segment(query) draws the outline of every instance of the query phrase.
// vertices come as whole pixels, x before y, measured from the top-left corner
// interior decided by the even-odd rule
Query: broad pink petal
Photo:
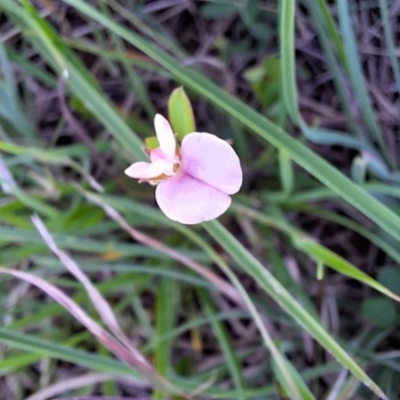
[[[175,156],[176,144],[176,140],[174,134],[170,125],[168,121],[160,114],[156,114],[154,121],[156,133],[160,146],[161,151],[163,152],[168,160],[174,160]]]
[[[181,150],[183,172],[202,181],[227,194],[233,194],[239,191],[242,184],[242,171],[239,159],[232,147],[225,141],[212,134],[195,132],[185,136],[182,143]]]
[[[226,194],[213,187],[190,176],[182,173],[179,173],[170,179],[160,182],[156,189],[156,199],[159,206],[166,216],[172,220],[180,222],[184,224],[194,224],[214,219],[226,211],[231,203],[231,198]]]
[[[125,170],[125,174],[133,178],[140,179],[150,179],[155,178],[162,174],[170,176],[174,174],[172,169],[172,165],[164,161],[160,160],[152,163],[142,162],[138,162],[133,164]]]

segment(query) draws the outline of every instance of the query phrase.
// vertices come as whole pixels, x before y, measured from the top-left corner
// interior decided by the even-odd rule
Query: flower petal
[[[133,164],[125,170],[125,174],[133,178],[147,180],[155,178],[163,174],[170,176],[174,174],[171,164],[168,163],[162,160],[157,161],[152,163],[142,162],[138,162]]]
[[[225,141],[212,134],[195,132],[185,136],[182,143],[181,149],[183,172],[202,181],[227,194],[233,194],[239,191],[242,184],[243,177],[239,159],[232,147]]]
[[[160,145],[161,150],[165,155],[167,159],[172,161],[175,159],[176,141],[174,134],[170,125],[168,121],[160,114],[156,114],[154,121],[155,128],[157,137]]]
[[[165,156],[160,147],[157,148],[152,150],[151,149],[149,155],[152,162],[157,162],[155,161],[162,160],[167,161],[167,160]]]
[[[172,178],[159,183],[156,190],[156,199],[159,206],[166,216],[172,220],[180,222],[184,224],[194,224],[214,219],[226,211],[231,203],[231,199],[228,195],[209,185],[183,173],[180,173]]]

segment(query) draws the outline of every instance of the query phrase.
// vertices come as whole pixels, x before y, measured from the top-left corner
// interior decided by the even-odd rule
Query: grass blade
[[[277,279],[246,250],[240,242],[221,225],[216,221],[211,221],[203,224],[205,229],[231,256],[242,268],[245,271],[250,274],[263,289],[304,329],[308,332],[348,370],[382,399],[388,399],[382,391],[361,368],[343,349],[331,336],[322,325],[303,308],[280,283]]]

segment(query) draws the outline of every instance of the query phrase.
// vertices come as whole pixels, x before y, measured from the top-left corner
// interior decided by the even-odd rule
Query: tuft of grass
[[[0,299],[2,306],[0,336],[0,384],[5,397],[18,400],[49,396],[128,396],[133,392],[144,398],[165,399],[172,393],[183,398],[271,399],[368,398],[372,392],[382,399],[398,397],[399,364],[396,357],[400,288],[394,284],[400,260],[399,167],[398,104],[400,73],[395,51],[397,45],[392,5],[383,0],[371,5],[304,1],[282,0],[278,6],[259,1],[188,3],[63,0],[58,6],[45,2],[3,0],[1,4],[0,79]],[[231,140],[241,159],[246,181],[228,213],[218,220],[189,228],[169,220],[155,206],[153,188],[130,181],[121,173],[132,161],[144,159],[143,142],[153,134],[152,121],[156,111],[169,116],[180,137],[196,128]],[[184,119],[175,110],[186,110]]]

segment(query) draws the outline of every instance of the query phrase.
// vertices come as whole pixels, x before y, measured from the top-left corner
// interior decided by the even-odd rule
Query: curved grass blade
[[[317,320],[303,308],[270,272],[244,248],[242,244],[220,224],[216,221],[209,221],[202,225],[207,232],[214,238],[241,267],[245,271],[250,274],[263,289],[304,329],[308,332],[347,369],[356,377],[374,392],[379,398],[388,400],[386,396],[383,392],[362,369],[343,349]]]
[[[323,144],[337,144],[360,150],[367,150],[374,153],[373,149],[369,144],[348,135],[327,129],[323,128],[313,128],[308,126],[304,121],[298,109],[298,96],[295,72],[294,39],[294,0],[285,0],[281,2],[280,19],[280,36],[281,58],[281,84],[283,101],[292,120],[297,124],[308,139],[316,143]]]
[[[105,127],[109,129],[124,148],[139,160],[145,159],[145,154],[142,149],[143,145],[141,141],[127,125],[111,103],[101,92],[93,78],[72,51],[61,41],[53,28],[37,13],[36,9],[25,2],[29,12],[16,5],[14,2],[6,0],[0,5],[12,19],[17,20],[20,25],[25,28],[28,40],[32,41],[49,63],[60,75],[66,81],[68,89],[103,123]],[[29,33],[35,31],[35,36]]]
[[[400,297],[375,280],[355,266],[324,246],[320,244],[315,240],[298,229],[292,227],[286,223],[241,205],[235,204],[234,208],[236,211],[246,215],[266,225],[271,226],[289,235],[294,246],[308,255],[318,263],[324,262],[323,264],[340,273],[356,280],[373,288],[396,301],[400,302]]]
[[[32,335],[18,332],[16,330],[0,327],[0,342],[5,343],[9,345],[32,353],[41,355],[43,357],[52,357],[86,367],[96,371],[107,372],[113,371],[113,373],[123,377],[129,377],[146,381],[136,372],[128,366],[117,360],[76,349],[66,345],[54,343]]]
[[[350,18],[351,14],[347,1],[337,1],[339,22],[342,32],[344,48],[346,56],[346,62],[348,73],[358,101],[363,118],[371,134],[378,144],[389,165],[393,164],[393,161],[390,155],[387,147],[384,141],[382,132],[376,120],[370,97],[366,86],[358,54],[356,41],[353,29],[353,25]]]
[[[183,234],[206,252],[210,257],[220,268],[233,284],[239,295],[233,298],[227,290],[220,290],[235,302],[246,307],[249,311],[258,328],[264,343],[270,352],[277,370],[279,370],[279,378],[282,384],[291,395],[293,399],[300,398],[310,400],[314,399],[299,375],[295,371],[287,359],[280,352],[266,328],[261,316],[255,306],[252,300],[230,267],[204,239],[187,227],[167,219],[160,211],[156,211],[149,207],[135,202],[131,200],[120,199],[90,194],[86,192],[85,195],[90,199],[104,208],[109,210],[109,216],[116,216],[116,211],[110,213],[110,204],[121,211],[127,212],[131,210],[136,214],[143,214],[148,218],[170,226]],[[201,271],[195,269],[196,272],[204,276]],[[121,226],[128,225],[124,222]],[[215,284],[215,279],[210,280]],[[219,283],[220,289],[223,289]]]

